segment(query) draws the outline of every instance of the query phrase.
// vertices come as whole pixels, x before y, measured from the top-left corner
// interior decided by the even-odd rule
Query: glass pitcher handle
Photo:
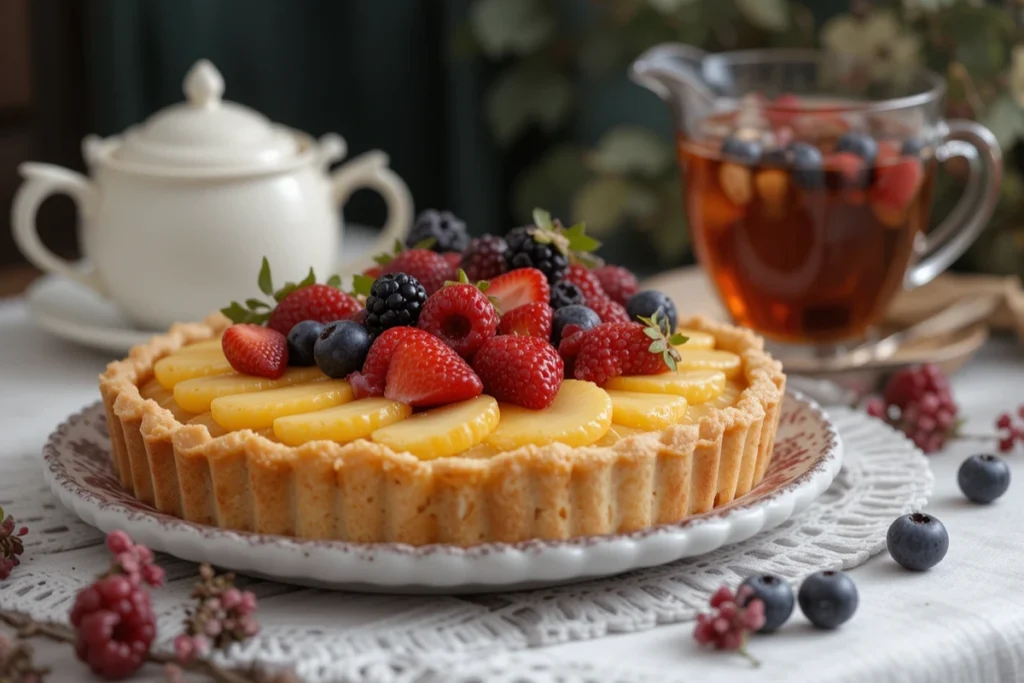
[[[971,246],[986,226],[998,202],[1003,171],[1001,149],[995,137],[986,127],[972,121],[954,120],[948,122],[944,142],[936,149],[936,158],[941,164],[955,157],[965,158],[969,168],[967,182],[962,196],[956,206],[937,228],[925,237],[920,260],[907,273],[905,284],[907,289],[925,285],[946,269]]]

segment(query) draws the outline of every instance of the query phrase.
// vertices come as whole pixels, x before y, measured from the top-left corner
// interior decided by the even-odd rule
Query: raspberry
[[[414,249],[400,253],[383,266],[383,275],[404,273],[416,279],[424,288],[428,296],[432,294],[443,287],[446,281],[452,279],[453,269],[445,257],[438,253],[422,249]]]
[[[558,347],[559,353],[563,360],[566,377],[575,377],[575,364],[583,342],[586,330],[577,325],[570,324],[565,327],[562,332],[562,338]]]
[[[468,236],[465,222],[448,211],[438,211],[434,209],[426,209],[419,214],[406,239],[406,245],[411,248],[429,239],[434,240],[430,248],[436,252],[461,252],[466,248],[468,241]]]
[[[494,306],[476,286],[468,284],[456,284],[447,286],[428,298],[419,317],[418,327],[423,330],[437,337],[463,357],[467,358],[477,351],[486,340],[495,335],[499,320]]]
[[[598,268],[593,271],[599,282],[601,287],[608,297],[621,305],[625,306],[630,297],[639,292],[639,284],[635,275],[628,270],[619,266],[609,265]]]
[[[389,328],[379,335],[371,346],[366,358],[361,372],[354,373],[348,377],[355,399],[384,396],[386,375],[393,355],[399,343],[412,336],[431,337],[433,336],[417,328],[405,326]]]
[[[630,318],[625,308],[620,304],[608,298],[593,300],[588,301],[588,307],[592,309],[600,318],[603,323],[630,323]]]
[[[451,272],[457,272],[460,267],[462,256],[461,252],[447,251],[449,252],[443,252],[442,256],[443,256],[449,265]]]
[[[653,339],[646,334],[644,324],[628,323],[605,323],[585,332],[575,361],[574,374],[576,379],[591,381],[600,385],[613,378],[622,375],[658,374],[670,370],[661,353],[648,351]]]
[[[96,675],[109,680],[116,680],[132,675],[144,664],[156,634],[156,624],[148,593],[138,584],[133,584],[127,576],[115,574],[101,578],[78,593],[70,614],[70,621],[77,631],[76,652],[79,659],[87,664]]]
[[[498,400],[537,410],[548,407],[556,396],[563,380],[564,364],[558,352],[544,339],[528,336],[509,335],[493,337],[484,344],[473,358],[472,367],[483,382],[485,392]]]
[[[314,284],[293,291],[282,298],[271,313],[268,322],[268,327],[287,335],[297,323],[307,320],[311,320],[321,323],[328,323],[344,318],[363,308],[357,300],[343,291],[325,284]]]
[[[428,295],[424,287],[415,276],[405,273],[384,274],[374,282],[366,302],[366,316],[365,325],[371,334],[378,334],[389,327],[415,325]],[[436,256],[443,261],[443,257],[432,252],[422,252]]]
[[[474,282],[493,279],[506,271],[505,255],[508,249],[508,245],[502,237],[487,235],[482,237],[471,240],[468,247],[462,256],[461,267],[466,273],[469,280]]]
[[[589,270],[584,266],[575,262],[569,266],[564,279],[574,284],[581,290],[589,307],[591,301],[603,300],[608,298],[602,287],[598,278],[593,271]]]
[[[541,302],[532,302],[513,309],[502,316],[498,333],[504,335],[520,335],[537,337],[547,340],[551,337],[553,312],[548,304]]]

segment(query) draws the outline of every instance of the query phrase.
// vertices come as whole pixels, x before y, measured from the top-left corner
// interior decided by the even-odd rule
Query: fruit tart
[[[257,281],[266,298],[232,304],[201,323],[178,324],[108,367],[99,382],[109,426],[114,465],[123,485],[145,504],[193,522],[231,529],[315,539],[465,546],[627,532],[678,521],[728,503],[760,483],[771,458],[786,377],[752,332],[699,317],[679,320],[675,304],[659,291],[640,291],[635,277],[623,268],[602,264],[591,253],[598,245],[579,225],[567,228],[538,210],[531,226],[469,240],[463,223],[447,212],[425,211],[408,239],[342,291],[337,278],[319,284],[313,275],[275,291],[266,259]]]

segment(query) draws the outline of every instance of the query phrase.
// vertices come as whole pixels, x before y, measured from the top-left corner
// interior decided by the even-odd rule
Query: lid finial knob
[[[201,59],[194,64],[185,77],[183,89],[190,104],[199,107],[216,107],[220,103],[225,87],[222,75],[209,60]]]

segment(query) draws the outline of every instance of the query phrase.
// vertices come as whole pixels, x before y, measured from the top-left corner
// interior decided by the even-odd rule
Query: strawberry
[[[588,299],[588,307],[592,309],[599,317],[603,323],[629,323],[630,319],[625,307],[609,298]]]
[[[456,272],[460,267],[462,256],[462,252],[452,251],[442,252],[442,255],[448,263],[452,272]]]
[[[495,337],[487,341],[473,358],[472,366],[481,379],[488,394],[501,401],[536,410],[548,407],[554,399],[561,385],[564,375],[564,364],[560,355],[546,340],[529,336],[508,335]]]
[[[877,178],[869,193],[869,197],[872,203],[877,203],[893,209],[902,209],[908,206],[914,198],[921,186],[924,175],[922,165],[918,159],[911,157],[906,157],[890,163],[877,166]]]
[[[604,323],[583,333],[574,367],[574,378],[602,384],[608,380],[621,375],[641,375],[658,374],[674,369],[679,356],[671,344],[683,343],[682,335],[674,335],[667,340],[659,325],[657,314],[643,324],[634,322],[620,323]]]
[[[384,394],[386,398],[417,407],[442,405],[467,400],[481,394],[483,387],[481,380],[467,363],[453,350],[434,336],[416,336],[405,337],[395,348],[386,377]]]
[[[288,365],[288,349],[286,336],[277,330],[250,323],[234,324],[223,333],[221,344],[224,353],[232,368],[243,374],[277,379],[283,375]]]
[[[583,293],[589,307],[591,301],[607,298],[607,295],[601,286],[600,281],[595,273],[579,263],[574,263],[569,266],[568,271],[564,279],[568,280],[577,286]]]
[[[553,311],[547,303],[541,302],[532,302],[515,308],[505,314],[502,318],[498,333],[504,335],[517,335],[537,337],[547,340],[551,337]]]
[[[550,297],[550,288],[546,276],[541,271],[534,268],[521,268],[502,274],[490,281],[487,294],[495,304],[499,312],[503,313],[528,303],[537,302],[548,302]]]
[[[474,285],[459,283],[445,286],[427,299],[419,316],[418,327],[437,337],[457,352],[462,357],[467,358],[477,351],[487,339],[494,336],[498,326],[499,318],[494,306],[483,292]]]
[[[448,261],[441,254],[425,249],[413,249],[406,251],[402,251],[393,258],[383,265],[382,274],[405,273],[417,279],[423,286],[428,296],[442,288],[447,280],[451,280],[454,272]]]
[[[293,291],[285,295],[271,312],[267,323],[269,327],[287,335],[294,325],[305,320],[311,320],[321,323],[327,323],[343,319],[358,312],[362,307],[355,298],[340,290],[325,284],[312,284]]]
[[[400,326],[387,329],[376,338],[371,346],[360,372],[353,373],[347,378],[356,399],[371,397],[379,397],[384,395],[385,381],[395,349],[403,341],[410,338],[417,337],[433,339],[432,335],[416,328],[404,326]]]
[[[620,266],[606,265],[592,271],[598,280],[601,288],[608,297],[621,305],[625,306],[628,299],[639,291],[639,284],[635,275],[627,269]]]

